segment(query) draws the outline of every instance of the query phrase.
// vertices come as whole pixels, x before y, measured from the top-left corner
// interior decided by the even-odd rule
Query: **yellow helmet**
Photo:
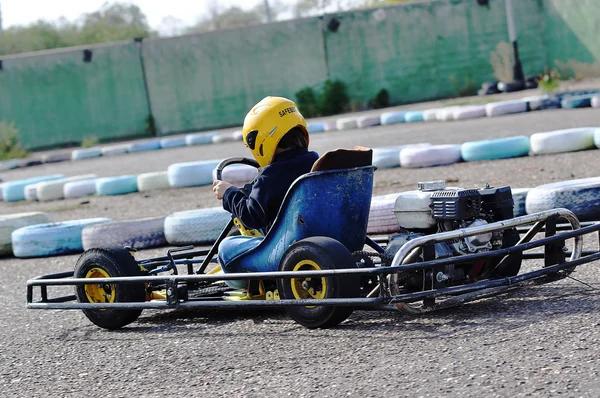
[[[244,143],[246,144],[261,167],[268,165],[272,162],[277,147],[282,137],[295,127],[301,128],[305,134],[307,145],[309,140],[308,128],[305,119],[299,111],[296,104],[292,101],[286,98],[269,96],[264,98],[249,111],[245,118],[242,131]]]

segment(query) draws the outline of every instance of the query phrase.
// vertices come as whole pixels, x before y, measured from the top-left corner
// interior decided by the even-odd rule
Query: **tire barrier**
[[[518,113],[522,113],[527,111],[528,103],[522,100],[513,100],[509,101],[505,101],[493,103],[486,104],[486,115],[489,117],[493,117],[498,116]]]
[[[126,154],[128,150],[128,144],[121,144],[123,145],[118,145],[106,146],[101,148],[102,156],[113,156],[117,155]]]
[[[373,148],[373,165],[380,169],[400,167],[400,153],[404,148],[415,147],[420,147],[431,146],[427,143],[422,143],[420,144],[415,144],[396,146]]]
[[[43,163],[57,163],[65,161],[70,161],[71,159],[71,154],[69,153],[58,153],[56,154],[48,154],[44,155],[41,159]]]
[[[594,143],[596,147],[600,149],[600,128],[597,128],[594,133]]]
[[[19,168],[24,168],[41,165],[43,163],[41,159],[21,159],[19,163]]]
[[[600,176],[590,178],[571,180],[542,185],[531,189],[527,195],[526,202],[526,213],[530,214],[555,208],[566,208],[576,214],[579,219],[584,221],[589,220],[597,220],[600,216]]]
[[[24,191],[25,200],[28,201],[36,201],[38,200],[36,187],[37,189],[37,182],[36,184],[32,184],[25,186]]]
[[[372,198],[367,229],[367,233],[391,233],[399,231],[400,229],[397,219],[394,212],[396,198],[399,196],[399,193],[387,194],[389,195],[377,196]]]
[[[538,133],[531,135],[530,140],[532,153],[537,154],[546,154],[568,152],[590,149],[595,148],[594,139],[596,128],[576,128]]]
[[[591,101],[595,94],[587,94],[585,95],[573,96],[569,96],[562,99],[561,104],[561,108],[571,109],[580,108],[591,107]]]
[[[114,221],[86,226],[82,231],[81,235],[83,251],[93,248],[124,247],[127,246],[138,249],[166,246],[167,243],[164,232],[164,223],[165,217],[154,217],[134,220]]]
[[[239,164],[240,165],[231,165],[226,167],[222,172],[222,180],[230,183],[234,185],[242,185],[249,182],[253,181],[258,174],[258,169],[252,166]],[[216,169],[213,169],[212,176],[214,182],[216,179]]]
[[[14,256],[22,258],[37,257],[41,257],[74,253],[83,252],[82,239],[82,231],[85,226],[111,221],[107,218],[92,218],[85,219],[43,224],[32,225],[17,229],[13,231],[11,237]]]
[[[243,132],[241,130],[237,130],[232,133],[232,137],[233,137],[235,141],[242,141],[243,139]]]
[[[127,152],[133,153],[136,152],[142,152],[156,150],[161,149],[160,141],[158,140],[153,140],[149,141],[139,142],[132,143],[127,145]]]
[[[412,111],[410,112],[406,112],[405,115],[405,122],[409,123],[414,122],[420,122],[424,121],[424,119],[423,112],[419,111]]]
[[[96,179],[91,179],[89,180],[85,180],[70,182],[66,183],[63,188],[64,199],[77,198],[92,195],[96,193]]]
[[[385,112],[380,115],[380,124],[383,125],[388,125],[400,123],[404,123],[405,121],[405,117],[406,111],[401,111],[399,112]]]
[[[34,184],[45,181],[49,181],[64,178],[64,175],[60,174],[51,175],[26,179],[7,182],[3,184],[3,200],[7,202],[14,202],[18,201],[25,200],[25,187],[29,185]]]
[[[19,167],[20,159],[8,159],[10,160],[0,161],[0,171],[4,171],[14,169]]]
[[[170,186],[174,188],[192,187],[197,186],[209,185],[213,183],[212,175],[212,171],[217,166],[220,161],[218,160],[209,160],[207,161],[203,161],[180,163],[171,164],[168,168],[168,177]]]
[[[522,98],[522,101],[526,102],[529,110],[533,111],[542,109],[542,103],[543,105],[545,100],[546,101],[550,99],[550,95],[543,95],[539,96],[531,96]]]
[[[227,142],[231,142],[235,140],[231,134],[218,134],[214,136],[213,135],[212,142],[214,144],[223,143]]]
[[[439,121],[450,121],[454,120],[454,112],[460,109],[460,107],[456,106],[450,106],[452,107],[441,108],[437,111],[436,116],[436,120]]]
[[[320,133],[325,132],[325,123],[322,123],[316,122],[314,123],[308,123],[308,130],[310,134],[316,133]]]
[[[231,214],[220,207],[214,207],[173,213],[166,217],[164,224],[164,231],[167,242],[171,245],[204,244],[213,243],[218,237],[231,218]]]
[[[486,105],[475,105],[473,106],[469,106],[461,107],[453,112],[453,120],[464,120],[476,118],[485,117],[486,115]]]
[[[137,180],[137,175],[125,175],[123,176],[101,178],[95,179],[96,189],[96,193],[101,196],[106,196],[121,195],[136,192],[138,191]]]
[[[462,144],[461,149],[461,156],[463,160],[468,162],[472,161],[489,160],[512,158],[529,155],[530,147],[529,137],[523,136],[510,137],[492,140],[474,141]]]
[[[51,221],[50,217],[48,214],[40,212],[30,212],[28,213],[20,213],[0,216],[0,256],[9,256],[13,254],[12,247],[12,240],[11,235],[13,231],[28,226],[32,225],[50,223]]]
[[[416,168],[437,166],[453,164],[459,162],[461,159],[461,145],[431,145],[433,146],[417,147],[408,147],[401,150],[400,155],[400,166],[408,168]]]
[[[94,158],[102,156],[102,153],[100,148],[83,148],[85,149],[81,149],[73,150],[71,154],[71,159],[74,160],[78,160]]]
[[[593,97],[591,101],[591,106],[594,108],[600,108],[600,95],[597,95]]]
[[[527,195],[531,188],[514,188],[516,189],[511,189],[512,193],[513,203],[514,201],[513,213],[515,217],[526,215],[526,199]]]
[[[185,136],[186,144],[188,146],[203,145],[212,144],[212,140],[215,135],[219,134],[219,132],[213,132],[199,133],[189,134]]]
[[[378,115],[371,115],[369,116],[363,116],[358,118],[357,121],[357,125],[359,128],[363,128],[376,126],[380,125],[380,116]]]
[[[187,145],[185,137],[173,137],[169,138],[164,138],[159,141],[159,143],[160,147],[164,149],[173,148],[184,147]]]
[[[356,117],[350,117],[346,118],[341,118],[336,120],[336,126],[337,130],[345,130],[356,129],[358,126],[358,122]]]
[[[137,184],[139,192],[144,192],[154,190],[163,189],[167,189],[171,188],[169,183],[168,172],[166,171],[157,172],[143,173],[137,176]]]
[[[430,109],[423,111],[423,117],[424,121],[436,121],[437,119],[437,112],[441,109],[439,108],[433,108],[435,109]]]
[[[331,121],[324,122],[324,127],[326,132],[332,131],[336,131],[337,129],[337,125],[335,120],[331,120]]]
[[[98,177],[94,174],[85,174],[87,175],[82,175],[71,177],[50,181],[42,182],[36,184],[36,196],[39,201],[48,201],[60,199],[64,199],[64,187],[66,183],[84,180],[91,180]]]

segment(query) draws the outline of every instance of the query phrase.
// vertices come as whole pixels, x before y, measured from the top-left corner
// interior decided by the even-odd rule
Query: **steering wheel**
[[[227,158],[223,160],[217,165],[216,170],[216,180],[222,180],[222,173],[224,168],[230,165],[235,164],[244,164],[258,168],[261,167],[256,160],[242,157],[230,157],[232,158]]]

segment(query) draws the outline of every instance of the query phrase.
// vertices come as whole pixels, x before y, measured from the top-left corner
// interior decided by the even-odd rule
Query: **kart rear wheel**
[[[327,270],[347,268],[356,266],[356,262],[346,247],[335,239],[324,237],[312,237],[300,241],[292,245],[284,254],[279,267],[279,271],[304,271]],[[278,291],[282,299],[297,299],[357,298],[360,294],[360,279],[352,274],[347,276],[314,278],[308,277],[277,280]],[[346,306],[295,306],[286,308],[291,318],[309,329],[333,327],[347,319],[352,313],[355,308]]]
[[[97,248],[89,250],[82,254],[76,265],[74,274],[75,278],[103,278],[133,276],[142,276],[143,272],[128,250],[120,248]],[[99,284],[81,285],[75,287],[75,293],[79,303],[103,303],[126,302],[144,302],[146,298],[145,284],[110,284]],[[119,329],[135,321],[141,314],[143,310],[129,310],[104,309],[100,310],[82,310],[86,317],[97,326],[107,329]]]

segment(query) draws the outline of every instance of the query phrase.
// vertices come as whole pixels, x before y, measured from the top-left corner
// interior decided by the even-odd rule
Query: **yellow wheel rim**
[[[112,303],[115,301],[116,291],[114,284],[102,283],[85,285],[84,286],[84,290],[87,298],[90,303]],[[94,267],[87,272],[85,278],[108,278],[111,276],[103,269]]]
[[[327,291],[327,287],[326,278],[315,278],[308,277],[304,278],[291,278],[291,287],[293,295],[297,299],[324,299]],[[321,267],[312,260],[302,260],[295,265],[293,271],[316,271],[321,270]],[[310,309],[315,307],[306,307]]]

